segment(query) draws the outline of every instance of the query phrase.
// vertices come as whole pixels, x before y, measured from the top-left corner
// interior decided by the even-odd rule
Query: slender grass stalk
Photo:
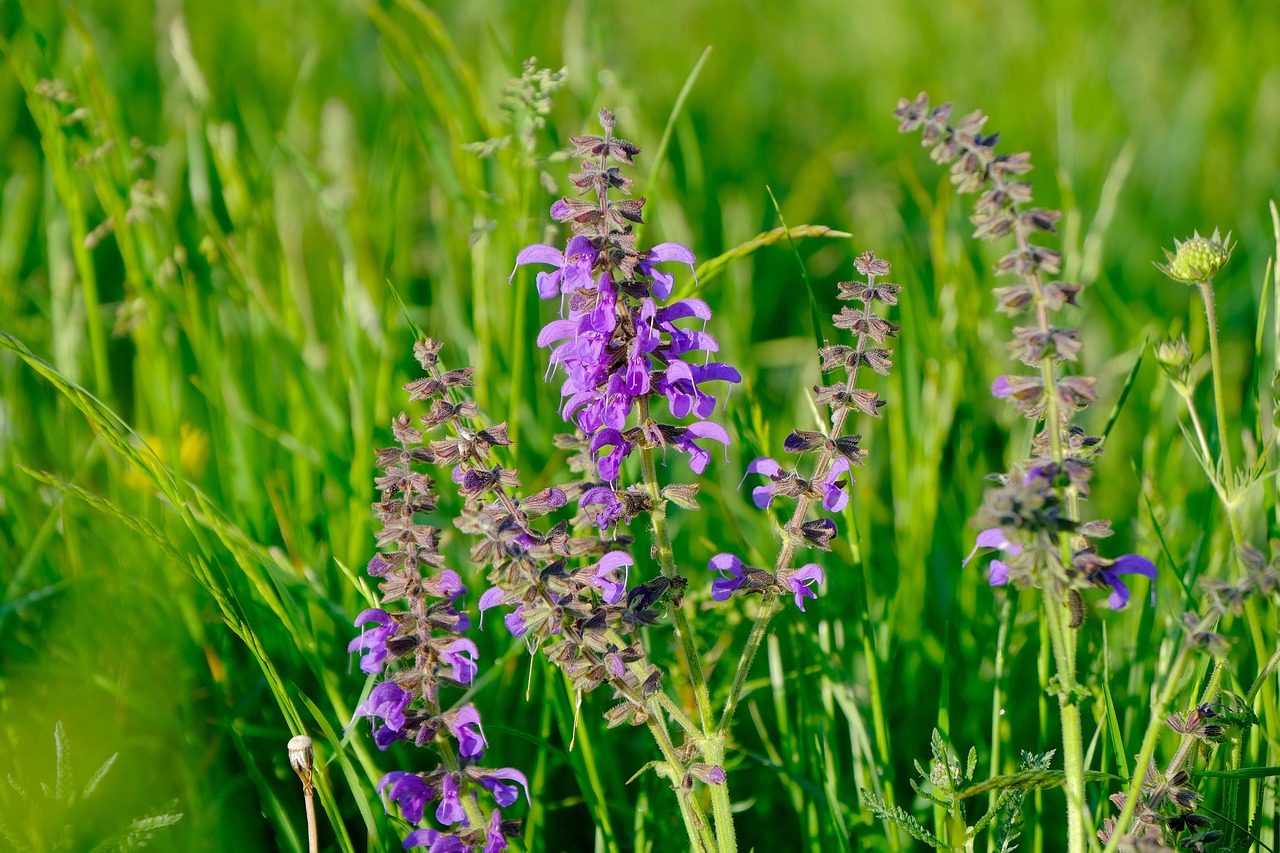
[[[314,753],[311,739],[303,734],[291,739],[288,744],[288,754],[291,767],[299,777],[303,787],[307,825],[308,849],[309,853],[318,853],[319,849],[314,800],[314,786],[312,777],[314,766]]]

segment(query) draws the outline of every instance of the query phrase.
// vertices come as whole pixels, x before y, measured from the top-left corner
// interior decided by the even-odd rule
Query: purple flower
[[[1015,556],[1022,551],[1022,546],[1016,543],[1010,542],[1000,528],[990,528],[979,532],[974,547],[962,562],[962,567],[966,567],[980,548],[996,548],[1011,556]],[[993,560],[990,565],[988,577],[989,585],[994,586],[1001,586],[1007,583],[1009,578],[1009,569],[1006,563],[1000,560]]]
[[[361,659],[360,668],[363,672],[371,674],[380,672],[388,655],[386,641],[395,634],[397,627],[390,613],[377,608],[363,610],[353,623],[358,627],[369,622],[374,622],[376,626],[365,631],[351,641],[347,648],[348,654],[360,650],[366,652]]]
[[[600,430],[593,438],[590,445],[590,451],[594,457],[603,447],[610,447],[614,448],[607,454],[596,460],[597,471],[601,479],[611,482],[616,480],[619,474],[622,461],[629,455],[633,447],[631,443],[625,439],[617,429],[611,427]]]
[[[513,784],[506,784],[507,781],[515,782],[524,789],[527,802],[531,805],[526,777],[519,771],[513,768],[501,768],[496,770],[483,771],[484,775],[479,778],[480,784],[492,792],[495,800],[500,807],[507,807],[517,801],[520,790]]]
[[[1154,583],[1158,573],[1154,563],[1141,555],[1129,554],[1116,558],[1112,564],[1101,569],[1097,576],[1112,590],[1107,601],[1111,610],[1124,609],[1132,595],[1126,584],[1119,579],[1119,575],[1134,574],[1146,576]],[[1024,549],[1021,545],[1009,541],[1000,528],[990,528],[979,533],[974,548],[964,560],[962,566],[969,564],[979,548],[994,548],[1014,557]],[[1010,571],[1008,565],[1001,560],[992,560],[988,580],[990,586],[1002,586],[1009,582]],[[1155,592],[1153,587],[1151,594],[1153,604]]]
[[[999,399],[1005,398],[1013,394],[1014,390],[1008,380],[1007,376],[1001,375],[994,380],[990,390],[993,396]]]
[[[569,242],[563,253],[551,246],[540,244],[528,246],[518,254],[509,282],[521,265],[536,263],[551,265],[557,268],[554,272],[539,272],[536,279],[539,296],[543,299],[550,299],[559,294],[571,292],[578,289],[590,289],[593,285],[592,274],[596,253],[587,237],[575,236]]]
[[[790,589],[794,594],[796,606],[804,613],[804,598],[817,598],[814,587],[826,580],[821,568],[816,564],[808,564],[793,572],[780,572],[779,577]]]
[[[495,808],[491,815],[487,830],[487,840],[481,853],[498,853],[508,849],[508,842],[503,831],[501,813],[499,809]]]
[[[692,251],[681,244],[669,242],[652,247],[642,258],[637,266],[639,272],[643,275],[651,276],[653,280],[653,292],[655,297],[664,301],[669,298],[673,290],[674,276],[654,269],[652,264],[674,261],[689,264],[691,272],[695,272],[693,266],[696,260]]]
[[[742,561],[732,554],[722,553],[714,556],[709,562],[710,569],[720,572],[722,576],[714,580],[712,585],[713,597],[714,601],[724,601],[729,599],[745,580]]]
[[[528,627],[524,620],[522,614],[525,606],[522,602],[513,612],[504,616],[504,623],[513,637],[519,638],[528,631]]]
[[[1112,610],[1123,609],[1129,601],[1130,591],[1118,576],[1124,574],[1138,574],[1148,577],[1152,583],[1151,598],[1153,605],[1155,596],[1154,584],[1157,576],[1157,570],[1153,562],[1139,555],[1129,554],[1116,558],[1114,564],[1101,570],[1101,576],[1112,589],[1108,602]]]
[[[499,587],[493,587],[485,592],[481,597],[478,604],[478,608],[480,612],[480,624],[482,630],[484,613],[488,609],[501,604],[506,592]]]
[[[466,819],[465,810],[460,801],[460,788],[455,774],[449,773],[442,778],[440,801],[435,814],[437,820],[441,823],[450,826],[457,823],[465,823]]]
[[[631,555],[623,551],[613,551],[604,555],[599,562],[586,568],[594,570],[589,579],[591,584],[603,591],[602,599],[608,604],[615,605],[622,599],[626,592],[627,573],[624,567],[634,565],[634,560]],[[622,578],[618,580],[619,570],[622,570]]]
[[[470,847],[464,844],[457,836],[444,834],[435,829],[425,828],[413,831],[404,840],[402,846],[405,850],[414,847],[427,847],[430,853],[469,853]]]
[[[753,488],[752,493],[753,501],[758,508],[765,509],[769,507],[775,493],[776,481],[783,470],[780,464],[771,457],[760,457],[753,460],[748,466],[742,482],[751,474],[762,474],[770,478],[771,482],[765,485]]]
[[[397,802],[400,806],[402,818],[413,825],[422,822],[425,804],[434,798],[434,791],[424,783],[419,775],[403,771],[393,771],[384,775],[377,784],[377,790],[380,794],[389,787],[388,795],[391,801]]]
[[[427,593],[436,597],[445,598],[451,601],[455,601],[467,592],[467,588],[462,582],[460,576],[454,571],[447,568],[423,580],[422,589]]]
[[[443,719],[452,736],[458,741],[460,753],[464,756],[478,758],[483,755],[483,751],[488,745],[482,729],[480,716],[473,705],[468,704],[460,709],[443,714]]]
[[[478,669],[476,662],[478,655],[478,649],[472,641],[464,638],[460,638],[452,641],[440,649],[439,654],[440,659],[443,664],[451,667],[450,678],[462,684],[471,684]]]
[[[604,507],[595,514],[596,525],[603,530],[613,524],[622,516],[624,509],[622,502],[618,499],[613,489],[605,486],[598,486],[585,491],[579,501],[579,507],[594,506]]]
[[[719,425],[711,422],[700,422],[689,425],[674,441],[675,448],[690,455],[689,466],[695,474],[702,474],[711,460],[711,453],[694,443],[694,439],[709,439],[725,445],[725,458],[727,462],[727,447],[730,443],[730,438],[726,430]]]
[[[828,512],[841,512],[848,503],[849,497],[840,478],[850,470],[850,462],[845,456],[838,456],[827,473],[818,485],[823,493],[822,505]]]
[[[353,720],[358,717],[381,718],[385,720],[385,725],[374,730],[375,742],[382,751],[392,743],[404,736],[402,730],[406,722],[405,711],[412,699],[412,694],[392,682],[382,682],[374,687],[365,702],[358,706],[353,715]]]

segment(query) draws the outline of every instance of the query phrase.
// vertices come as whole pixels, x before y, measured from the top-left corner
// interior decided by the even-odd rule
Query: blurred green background
[[[966,203],[891,117],[897,98],[921,91],[991,115],[1005,151],[1031,150],[1038,203],[1064,208],[1065,278],[1087,282],[1084,369],[1100,376],[1103,401],[1085,419],[1098,431],[1145,340],[1186,329],[1196,353],[1207,347],[1193,292],[1162,277],[1150,262],[1191,230],[1233,229],[1241,245],[1219,287],[1231,405],[1251,427],[1270,395],[1275,327],[1255,332],[1266,260],[1275,249],[1266,201],[1280,195],[1280,20],[1272,3],[1103,2],[573,2],[54,2],[11,0],[0,6],[0,329],[22,343],[0,349],[0,748],[0,842],[21,850],[80,849],[148,814],[183,813],[153,844],[164,850],[302,850],[301,801],[283,749],[292,731],[307,730],[326,766],[324,849],[399,850],[399,827],[384,815],[370,784],[383,770],[427,767],[408,747],[379,755],[361,732],[334,750],[364,683],[343,652],[368,593],[361,569],[372,553],[372,463],[414,370],[410,333],[387,282],[404,295],[415,322],[447,342],[446,360],[477,366],[483,407],[518,424],[517,458],[527,486],[560,476],[549,436],[561,428],[533,336],[555,308],[537,302],[527,275],[506,283],[517,250],[547,231],[545,171],[564,192],[568,161],[534,161],[515,140],[485,159],[463,145],[510,134],[501,91],[527,57],[569,73],[535,151],[543,159],[612,108],[623,136],[642,146],[636,190],[650,199],[642,244],[679,239],[706,261],[779,224],[768,185],[789,225],[815,222],[853,234],[799,243],[827,320],[854,255],[869,248],[892,261],[903,292],[895,373],[875,386],[889,402],[884,420],[858,424],[871,455],[853,503],[865,563],[853,566],[848,536],[827,560],[827,594],[804,615],[788,612],[753,681],[729,783],[742,806],[739,835],[763,849],[900,849],[861,808],[858,787],[889,787],[910,808],[908,777],[938,724],[962,754],[976,745],[984,773],[1014,770],[1019,750],[1051,749],[1056,724],[1039,688],[1034,600],[988,591],[979,569],[959,570],[986,475],[1024,451],[1030,430],[989,398],[991,379],[1006,371],[1007,320],[992,315],[990,253],[967,240]],[[602,728],[603,697],[585,702],[572,748],[573,699],[501,631],[478,637],[489,668],[472,697],[486,717],[494,761],[523,767],[543,793],[527,820],[532,849],[673,849],[671,793],[650,776],[625,784],[649,757],[647,737]],[[735,492],[745,461],[815,419],[804,392],[818,377],[811,322],[794,256],[781,244],[747,255],[702,287],[724,355],[746,378],[729,402],[734,461],[709,469],[704,512],[676,515],[685,573],[706,598],[708,556],[729,549],[767,565],[773,526]],[[1158,518],[1180,571],[1211,570],[1225,557],[1213,496],[1182,444],[1173,397],[1146,363],[1111,435],[1088,515],[1115,519],[1115,550],[1158,554],[1151,519]],[[1090,619],[1083,633],[1096,684],[1106,662],[1130,755],[1136,749],[1157,654],[1175,634],[1181,588],[1166,571],[1158,606]],[[703,645],[730,662],[743,641],[742,603],[701,614]],[[652,159],[682,87],[709,46],[655,176]],[[1254,508],[1257,541],[1276,525],[1271,487]],[[1054,850],[1061,793],[1046,792],[1042,828]],[[115,752],[113,768],[88,799],[70,799]],[[1113,768],[1117,745],[1103,732],[1094,767]],[[460,541],[447,546],[475,591]],[[55,722],[66,728],[64,757],[55,757]]]

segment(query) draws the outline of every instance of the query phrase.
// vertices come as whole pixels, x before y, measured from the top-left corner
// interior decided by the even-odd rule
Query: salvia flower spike
[[[504,423],[475,429],[470,423],[479,413],[473,402],[453,402],[453,391],[471,385],[471,368],[443,372],[439,367],[439,343],[428,339],[415,344],[414,353],[426,376],[405,385],[410,401],[427,401],[430,407],[419,428],[403,411],[393,420],[392,431],[398,445],[377,451],[379,500],[372,508],[382,527],[376,536],[380,550],[368,564],[368,573],[379,581],[382,606],[361,611],[353,623],[364,630],[351,641],[347,651],[361,654],[360,670],[383,678],[356,709],[353,720],[363,717],[372,720],[374,743],[381,751],[402,740],[436,750],[436,766],[424,772],[391,771],[376,786],[387,802],[398,803],[402,818],[415,825],[425,820],[429,803],[437,803],[433,818],[444,828],[426,827],[412,831],[403,842],[406,848],[426,846],[436,851],[502,850],[519,825],[501,819],[500,810],[516,802],[512,782],[525,786],[524,775],[512,768],[487,769],[481,763],[488,745],[477,709],[470,704],[448,710],[441,700],[441,688],[470,686],[479,670],[476,644],[462,635],[471,627],[470,617],[457,606],[468,590],[439,552],[440,530],[417,519],[436,511],[435,481],[421,470],[425,464],[445,465],[462,495],[477,493],[493,485],[513,482],[514,475],[493,461],[492,449],[509,444]],[[427,441],[426,434],[445,428],[450,436]]]

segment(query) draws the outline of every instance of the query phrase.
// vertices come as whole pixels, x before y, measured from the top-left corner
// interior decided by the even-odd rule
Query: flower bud
[[[1180,335],[1176,340],[1162,341],[1155,346],[1154,355],[1157,362],[1169,378],[1176,383],[1186,384],[1189,377],[1191,358],[1191,353],[1185,335]]]
[[[1216,228],[1211,237],[1205,238],[1194,232],[1193,237],[1185,242],[1175,240],[1175,253],[1164,250],[1168,264],[1156,264],[1157,268],[1174,280],[1189,284],[1197,284],[1210,281],[1228,261],[1234,248],[1230,232],[1223,239]]]

